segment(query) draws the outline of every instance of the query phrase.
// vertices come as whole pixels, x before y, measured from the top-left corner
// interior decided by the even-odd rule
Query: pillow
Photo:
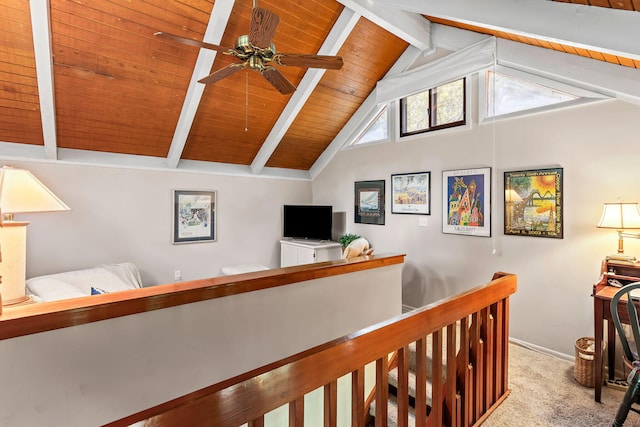
[[[102,289],[98,288],[92,286],[91,289],[91,295],[97,295],[104,294],[108,293],[108,292]]]
[[[105,265],[87,269],[71,271],[32,278],[27,281],[27,287],[29,287],[31,282],[53,279],[65,282],[67,287],[72,287],[76,289],[86,296],[90,295],[92,286],[107,292],[111,292],[138,288],[142,287],[139,278],[139,274],[135,266],[130,263],[123,263],[121,264]]]
[[[46,277],[35,279],[30,279],[27,283],[27,293],[32,294],[44,301],[50,301],[88,296],[88,295],[72,285],[68,283],[54,278]]]

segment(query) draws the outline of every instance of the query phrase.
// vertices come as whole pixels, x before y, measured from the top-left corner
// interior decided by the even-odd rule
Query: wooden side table
[[[610,308],[611,299],[620,288],[618,285],[623,285],[640,280],[640,263],[634,263],[612,260],[604,260],[602,264],[600,279],[593,287],[594,309],[594,316],[595,352],[594,356],[595,382],[595,401],[600,402],[603,379],[602,346],[604,334],[604,322],[607,321],[607,353],[609,364],[608,376],[609,380],[614,380],[615,349],[616,331],[612,319]],[[622,323],[628,323],[629,319],[626,315],[626,310],[620,310],[620,316]]]

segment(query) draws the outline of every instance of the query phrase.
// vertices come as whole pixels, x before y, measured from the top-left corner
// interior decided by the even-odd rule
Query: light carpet
[[[594,401],[594,389],[583,386],[574,379],[573,372],[573,363],[510,343],[509,352],[509,386],[511,393],[484,423],[483,427],[523,426],[532,427],[544,427],[611,426],[619,404],[625,392],[603,386],[602,391],[601,404]],[[624,427],[640,427],[640,415],[630,411]]]

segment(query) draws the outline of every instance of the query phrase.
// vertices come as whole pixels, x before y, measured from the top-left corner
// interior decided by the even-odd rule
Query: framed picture
[[[430,172],[417,172],[419,173],[391,174],[392,205],[391,210],[392,214],[415,214],[430,215],[430,200],[431,196],[430,189]]]
[[[563,168],[551,168],[543,169],[519,171],[508,171],[504,173],[505,204],[504,209],[505,218],[504,223],[504,234],[509,235],[516,235],[555,238],[563,238],[563,212],[562,208],[563,188]]]
[[[375,181],[363,181],[355,182],[355,223],[385,225],[385,180],[377,180]]]
[[[216,214],[216,191],[202,191],[174,190],[173,205],[173,244],[211,241],[215,241]]]
[[[457,234],[486,237],[491,237],[491,167],[483,168],[443,171],[443,233]]]

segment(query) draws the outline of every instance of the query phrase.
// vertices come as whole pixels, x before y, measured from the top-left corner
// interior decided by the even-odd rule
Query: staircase
[[[387,425],[390,427],[398,427],[398,390],[401,389],[399,378],[399,370],[397,364],[397,354],[394,354],[390,362],[390,369],[388,375],[388,416]],[[409,355],[409,362],[407,376],[407,389],[408,393],[407,402],[409,407],[408,420],[408,426],[412,427],[415,426],[416,394],[417,389],[416,385],[416,343],[414,342],[408,345]],[[425,413],[427,416],[432,403],[432,368],[431,349],[428,342],[427,353],[427,367],[426,396],[427,407]],[[376,399],[372,400],[369,413],[371,417],[370,424],[371,426],[375,425],[375,419]]]
[[[399,374],[397,364],[397,354],[392,356],[391,367],[388,374],[388,416],[387,425],[390,427],[398,427],[398,404]],[[408,426],[415,426],[416,377],[416,347],[415,342],[408,345],[409,355],[408,384],[408,399],[407,403],[409,407],[408,420]],[[368,425],[372,426],[375,425],[376,404],[375,398],[371,403],[369,412],[370,418]],[[431,383],[427,381],[427,405],[431,407]]]
[[[440,425],[428,418],[434,401],[434,384],[438,384],[436,401],[442,402],[443,416],[441,425],[450,425],[448,420],[457,419],[464,413],[468,414],[462,425],[474,425],[471,421],[485,411],[484,401],[491,397],[479,395],[485,391],[491,393],[493,380],[486,376],[485,355],[490,354],[485,343],[492,340],[490,328],[482,323],[483,316],[470,315],[441,331],[427,336],[423,345],[423,357],[425,370],[422,405],[417,404],[420,400],[418,382],[418,358],[416,341],[405,347],[406,357],[397,352],[390,355],[388,377],[388,396],[385,420],[376,419],[377,405],[374,392],[369,408],[368,426],[411,427],[422,424],[416,422],[416,411],[423,407],[422,420],[427,419],[426,425],[435,427]],[[440,356],[434,350],[433,342],[434,336],[439,340]],[[466,351],[461,351],[460,342],[467,342],[469,346]],[[452,348],[455,344],[455,350],[447,358],[447,348]],[[409,409],[401,412],[398,405],[406,405]],[[406,419],[398,420],[401,413],[406,413]],[[455,380],[446,381],[447,375],[451,375]],[[491,316],[484,318],[491,323]],[[446,336],[446,342],[442,342],[442,336]],[[450,389],[455,384],[453,391]]]

